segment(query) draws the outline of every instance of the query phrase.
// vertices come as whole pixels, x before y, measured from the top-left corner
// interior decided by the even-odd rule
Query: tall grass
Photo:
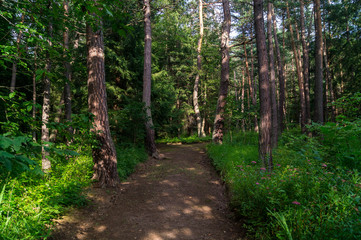
[[[274,152],[274,171],[268,172],[258,160],[258,150],[257,135],[253,133],[238,133],[228,137],[223,145],[208,145],[208,154],[213,160],[215,166],[221,173],[225,181],[230,187],[232,198],[231,205],[239,217],[244,219],[250,235],[257,239],[359,239],[361,235],[361,222],[360,218],[361,206],[361,178],[357,169],[351,169],[344,165],[340,159],[341,153],[333,157],[329,154],[334,150],[329,143],[330,139],[328,134],[323,134],[322,138],[308,138],[303,135],[297,135],[293,132],[284,134],[279,146]],[[356,144],[348,142],[349,150],[353,153],[361,151]],[[345,151],[343,155],[347,156],[350,153]],[[336,146],[343,143],[338,142]]]

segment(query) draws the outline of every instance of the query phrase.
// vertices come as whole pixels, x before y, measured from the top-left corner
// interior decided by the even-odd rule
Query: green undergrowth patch
[[[118,173],[121,180],[125,180],[130,174],[134,172],[134,170],[138,163],[144,162],[147,158],[148,157],[144,147],[140,147],[132,146],[133,147],[125,146],[119,146],[118,148],[117,146]]]
[[[57,170],[47,175],[37,174],[33,172],[25,172],[15,177],[8,177],[1,180],[0,183],[1,192],[0,197],[0,239],[45,239],[49,236],[53,224],[52,219],[59,217],[69,206],[83,206],[87,204],[87,200],[83,194],[83,188],[90,185],[92,169],[92,158],[89,154],[73,157],[68,159],[67,163],[57,165]]]
[[[212,140],[212,137],[210,136],[203,137],[199,137],[196,135],[191,135],[193,136],[184,137],[180,137],[168,138],[160,139],[155,142],[160,143],[180,143],[187,144],[204,142],[208,142]]]
[[[361,239],[361,179],[359,165],[361,161],[360,157],[359,126],[356,122],[351,124],[346,123],[337,125],[313,126],[315,132],[319,132],[318,137],[310,138],[292,131],[283,133],[279,146],[273,153],[274,170],[269,173],[258,159],[258,136],[254,133],[239,133],[227,136],[223,145],[208,144],[208,152],[217,170],[221,173],[224,180],[229,186],[232,198],[231,205],[238,217],[244,219],[251,238],[260,239]],[[350,163],[349,156],[357,163]]]

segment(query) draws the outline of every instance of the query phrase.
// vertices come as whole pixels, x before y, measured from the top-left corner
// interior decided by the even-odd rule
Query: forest
[[[229,206],[237,221],[242,222],[246,239],[361,239],[361,0],[355,0],[157,0],[60,0],[0,0],[0,239],[50,239],[55,225],[54,219],[60,218],[71,208],[81,208],[89,204],[84,188],[116,189],[135,170],[137,165],[151,159],[163,162],[162,146],[174,143],[190,144],[202,143],[209,158],[227,188],[230,199]]]

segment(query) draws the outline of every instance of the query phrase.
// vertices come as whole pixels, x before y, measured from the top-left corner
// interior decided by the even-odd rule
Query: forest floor
[[[79,239],[79,240],[104,239],[130,240],[134,239],[143,240],[189,240],[229,240],[244,239],[244,232],[240,224],[233,221],[233,215],[228,208],[228,199],[225,187],[210,162],[205,152],[205,144],[193,144],[189,145],[159,145],[160,150],[164,157],[159,160],[151,159],[139,165],[134,173],[130,176],[126,182],[122,182],[119,188],[111,190],[107,189],[90,188],[87,194],[91,201],[88,206],[80,209],[74,209],[61,219],[56,220],[56,229],[51,239],[56,240]]]

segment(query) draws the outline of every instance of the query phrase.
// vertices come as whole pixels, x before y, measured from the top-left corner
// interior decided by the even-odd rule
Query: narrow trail
[[[205,144],[194,144],[190,145],[164,146],[159,147],[165,158],[161,160],[151,159],[139,166],[134,174],[129,177],[127,182],[123,182],[118,190],[91,189],[89,195],[92,201],[91,205],[83,209],[73,211],[62,219],[57,221],[57,229],[52,238],[53,240],[80,239],[89,240],[93,239],[146,240],[169,240],[173,239],[188,240],[234,240],[241,239],[242,234],[241,227],[232,221],[232,216],[227,207],[227,199],[224,187],[206,155],[204,150]]]

